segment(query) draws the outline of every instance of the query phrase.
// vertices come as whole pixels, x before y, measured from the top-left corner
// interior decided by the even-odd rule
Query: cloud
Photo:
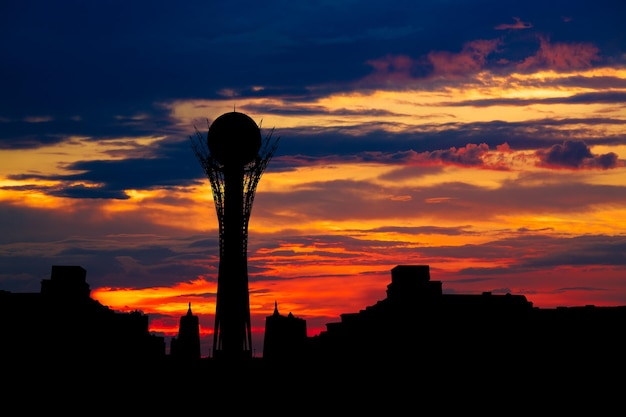
[[[528,258],[522,261],[522,266],[536,268],[552,267],[556,266],[605,265],[618,266],[626,264],[626,238],[619,236],[588,235],[575,237],[563,240],[555,239],[551,239],[551,250],[539,254],[539,256]]]
[[[457,53],[446,51],[431,51],[424,58],[416,59],[404,54],[388,54],[380,58],[365,61],[375,71],[363,80],[368,84],[382,84],[400,86],[405,83],[405,87],[414,80],[423,78],[430,75],[441,76],[456,76],[463,75],[480,70],[484,67],[488,55],[496,51],[500,41],[496,39],[488,40],[479,39],[467,42],[463,46],[461,51]]]
[[[453,165],[465,167],[479,167],[487,169],[504,170],[508,170],[509,168],[505,155],[514,153],[511,149],[508,143],[500,144],[495,146],[495,151],[490,151],[489,145],[485,143],[477,144],[469,143],[462,147],[451,147],[447,149],[419,152],[408,152],[399,154],[398,160],[403,160],[408,166],[421,165],[419,166],[442,165]],[[384,177],[389,178],[395,177],[401,178],[403,169],[389,173]]]
[[[476,40],[467,42],[459,53],[453,53],[445,51],[435,51],[431,52],[427,55],[427,59],[432,66],[434,75],[462,75],[482,69],[485,64],[487,56],[496,50],[500,42],[497,38],[490,40]]]
[[[591,43],[566,43],[562,42],[552,43],[546,37],[540,37],[540,47],[536,54],[525,59],[518,66],[519,70],[538,69],[542,67],[554,70],[566,70],[587,68],[591,67],[594,62],[600,61],[599,53],[599,49]]]
[[[121,199],[128,199],[127,190],[183,187],[197,184],[204,176],[200,164],[195,158],[190,143],[185,140],[171,141],[163,140],[144,147],[136,147],[133,151],[146,157],[106,160],[84,160],[67,164],[64,168],[77,173],[44,175],[31,173],[8,175],[9,179],[20,181],[44,180],[59,182],[54,186],[43,186],[31,184],[0,187],[7,190],[35,190],[53,196],[74,198]]]
[[[48,111],[56,113],[54,117],[42,116],[40,121],[34,122],[32,112],[38,112],[36,108],[24,106],[16,106],[10,110],[9,117],[0,120],[0,149],[32,149],[59,144],[67,141],[72,137],[80,137],[86,140],[111,140],[120,141],[119,137],[130,138],[153,137],[157,131],[161,135],[167,133],[178,133],[169,116],[169,109],[157,104],[150,104],[138,111],[132,105],[126,104],[114,107],[108,102],[86,100],[77,110],[69,110],[61,103],[53,103]],[[23,113],[32,116],[23,117],[10,113]]]
[[[590,42],[558,42],[552,43],[547,36],[539,36],[539,50],[521,48],[519,57],[510,56],[511,45],[505,45],[504,39],[477,39],[465,42],[460,52],[453,52],[446,50],[433,50],[417,58],[404,54],[387,54],[383,57],[367,60],[366,64],[374,71],[357,82],[355,86],[408,88],[417,87],[416,81],[421,81],[419,88],[425,88],[424,81],[429,81],[433,89],[439,82],[470,75],[486,69],[494,69],[498,72],[505,71],[517,72],[548,69],[558,71],[565,71],[590,68],[596,63],[601,61],[600,50],[596,45]],[[620,77],[580,77],[572,76],[569,83],[598,84],[619,84],[624,82]],[[567,80],[559,78],[557,82],[561,85],[569,84]],[[542,83],[550,82],[542,79]],[[538,81],[533,79],[533,84]]]
[[[373,72],[362,79],[355,85],[372,87],[376,85],[389,87],[404,88],[416,87],[415,80],[423,81],[427,80],[433,83],[438,83],[440,78],[456,78],[469,75],[482,70],[487,66],[489,56],[497,52],[502,42],[500,39],[476,39],[464,43],[460,52],[452,52],[444,50],[432,50],[417,59],[405,54],[388,54],[379,58],[367,60],[366,64],[373,68]],[[422,83],[419,88],[433,88],[433,86],[427,87]]]
[[[528,29],[533,27],[534,26],[530,23],[521,21],[521,19],[517,17],[512,17],[515,21],[515,23],[511,24],[500,24],[494,27],[494,29],[498,30],[517,29]]]
[[[394,233],[412,235],[424,234],[425,235],[440,235],[453,236],[475,234],[470,230],[471,226],[444,227],[436,226],[416,226],[412,227],[402,226],[386,226],[375,228],[361,231],[361,232],[376,233]]]
[[[366,63],[373,68],[374,72],[366,77],[365,82],[372,85],[377,83],[399,85],[411,82],[417,75],[416,70],[419,66],[419,62],[414,60],[409,55],[393,55],[389,54],[381,58],[368,60]]]
[[[479,145],[473,144],[468,144],[462,148],[451,147],[451,148],[444,150],[438,150],[430,152],[424,152],[418,155],[419,160],[433,160],[445,163],[451,163],[456,165],[473,166],[482,165],[483,161],[482,157],[489,151],[489,146],[484,143]]]
[[[619,236],[591,235],[572,237],[556,237],[534,233],[529,234],[503,238],[476,245],[466,245],[461,252],[455,246],[443,246],[419,249],[432,256],[439,257],[454,256],[459,258],[486,257],[495,262],[500,259],[507,259],[511,261],[508,268],[470,268],[459,271],[460,274],[503,275],[513,272],[529,271],[559,266],[604,265],[622,267],[625,261],[626,238]],[[527,253],[527,248],[532,248],[533,255],[520,258],[511,257],[511,252]]]
[[[504,98],[500,97],[460,101],[448,101],[439,103],[442,105],[454,107],[470,106],[479,107],[502,106],[527,106],[537,104],[590,104],[594,103],[613,104],[621,105],[626,102],[626,92],[616,91],[604,91],[602,92],[579,93],[568,96],[543,98]],[[619,88],[618,84],[613,86]],[[619,123],[619,119],[614,122]]]
[[[616,154],[612,152],[600,155],[594,155],[584,141],[565,141],[561,144],[556,144],[547,149],[536,150],[536,154],[539,159],[538,165],[546,167],[580,169],[595,169],[593,168],[606,169],[615,168],[621,164]]]
[[[110,190],[100,186],[90,187],[86,186],[83,184],[79,184],[75,185],[71,185],[67,187],[56,188],[50,187],[50,190],[42,189],[39,191],[43,191],[52,196],[74,198],[82,199],[83,198],[92,198],[115,199],[126,199],[130,198],[126,193],[120,190]]]

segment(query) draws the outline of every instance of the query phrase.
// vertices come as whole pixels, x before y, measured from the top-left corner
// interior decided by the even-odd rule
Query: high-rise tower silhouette
[[[194,361],[201,358],[200,329],[198,316],[192,314],[191,303],[189,303],[187,314],[180,318],[178,337],[172,338],[171,342],[170,355],[178,360],[185,361]]]
[[[211,184],[219,225],[219,240],[220,252],[213,347],[213,358],[238,359],[252,357],[252,341],[249,300],[247,258],[248,226],[254,197],[258,182],[277,146],[277,140],[272,140],[272,130],[263,141],[259,126],[248,115],[234,111],[220,115],[209,127],[206,138],[206,147],[201,133],[196,132],[199,140],[194,146],[194,150]]]

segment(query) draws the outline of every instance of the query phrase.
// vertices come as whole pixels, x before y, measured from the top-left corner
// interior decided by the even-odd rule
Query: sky
[[[150,316],[150,330],[170,341],[189,305],[199,318],[203,357],[211,354],[219,257],[218,224],[210,183],[192,149],[193,139],[205,134],[214,118],[236,109],[259,123],[263,137],[278,144],[257,187],[249,225],[248,263],[254,356],[261,356],[265,318],[275,310],[307,320],[308,336],[317,335],[344,313],[354,313],[385,298],[393,267],[400,264],[428,264],[432,280],[441,281],[444,294],[522,294],[537,307],[626,305],[626,38],[624,1],[460,1],[228,1],[57,1],[3,0],[0,11],[0,290],[37,293],[54,265],[79,265],[86,269],[92,297],[117,311],[139,310]]]

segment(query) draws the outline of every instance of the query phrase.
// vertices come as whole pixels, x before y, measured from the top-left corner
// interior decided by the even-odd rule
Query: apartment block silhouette
[[[86,270],[79,266],[53,265],[50,279],[42,280],[40,293],[14,293],[0,290],[0,326],[3,330],[2,341],[0,345],[0,356],[16,363],[56,364],[69,363],[97,364],[115,361],[122,362],[147,363],[162,358],[165,354],[165,338],[149,333],[149,317],[138,311],[123,313],[112,310],[90,297],[90,288],[86,281]]]
[[[431,281],[429,265],[398,265],[391,270],[391,282],[387,287],[387,297],[357,312],[341,314],[340,321],[326,324],[326,330],[307,339],[307,357],[318,363],[392,363],[415,364],[430,361],[445,366],[470,366],[478,368],[491,364],[512,362],[542,372],[543,368],[564,368],[571,366],[570,359],[575,356],[577,366],[618,366],[626,363],[621,352],[626,351],[626,342],[623,336],[626,323],[626,306],[598,307],[592,305],[547,309],[537,308],[522,295],[482,293],[478,294],[443,294],[441,281]]]

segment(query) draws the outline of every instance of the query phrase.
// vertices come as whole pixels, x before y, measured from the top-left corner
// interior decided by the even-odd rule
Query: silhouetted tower
[[[180,318],[179,326],[178,337],[171,340],[171,344],[170,355],[180,360],[187,361],[199,360],[201,357],[199,325],[199,317],[193,314],[191,308],[191,304],[190,302],[186,315]]]
[[[202,134],[196,132],[199,141],[194,146],[194,150],[211,184],[219,225],[219,239],[220,253],[213,348],[213,358],[226,358],[233,359],[252,357],[251,327],[249,301],[247,259],[248,225],[257,184],[270,159],[277,146],[277,141],[271,142],[272,131],[263,141],[261,135],[260,128],[248,115],[234,111],[222,115],[215,119],[208,129],[206,140],[208,151],[203,147]]]

